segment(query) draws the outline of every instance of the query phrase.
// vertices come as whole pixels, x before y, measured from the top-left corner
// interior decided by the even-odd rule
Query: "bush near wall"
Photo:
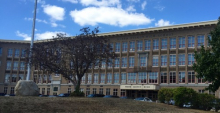
[[[173,98],[173,89],[169,88],[163,88],[159,90],[158,94],[158,98],[160,102],[164,103],[166,101],[167,102],[171,101],[169,100]]]
[[[194,103],[193,108],[197,108],[205,110],[210,110],[214,105],[213,101],[215,100],[215,97],[212,95],[205,93],[201,93],[203,94],[200,93],[198,94],[197,95],[196,102]],[[217,102],[216,104],[218,104]]]
[[[85,93],[81,91],[77,92],[78,91],[75,91],[71,93],[70,96],[79,97],[84,97],[85,95]]]

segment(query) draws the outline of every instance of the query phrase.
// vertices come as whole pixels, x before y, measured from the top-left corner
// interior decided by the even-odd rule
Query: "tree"
[[[114,59],[115,56],[109,43],[109,40],[101,36],[97,36],[98,31],[99,33],[98,27],[91,31],[88,27],[87,27],[79,30],[83,33],[80,34],[75,37],[67,37],[63,34],[59,34],[54,38],[49,40],[45,40],[36,42],[35,43],[32,49],[33,54],[31,57],[31,64],[37,66],[43,71],[47,71],[51,73],[55,73],[60,74],[65,78],[73,83],[76,92],[79,92],[80,90],[81,79],[87,71],[95,66],[100,66],[100,62],[105,62],[107,64],[111,63],[111,59]]]
[[[193,69],[197,72],[197,77],[199,78],[203,78],[207,81],[210,81],[211,83],[206,89],[214,92],[219,89],[220,83],[220,17],[219,17],[217,25],[214,29],[214,30],[210,32],[211,40],[209,37],[209,48],[207,49],[205,49],[203,45],[201,48],[201,50],[197,51],[195,51],[195,55],[194,57],[196,61],[197,62],[193,65]]]

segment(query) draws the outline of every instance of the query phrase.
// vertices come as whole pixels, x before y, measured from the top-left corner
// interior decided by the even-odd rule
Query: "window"
[[[121,66],[122,67],[127,67],[127,58],[126,57],[122,57]]]
[[[193,65],[195,63],[194,54],[188,54],[188,65]]]
[[[118,89],[113,89],[113,95],[117,96]]]
[[[123,42],[122,45],[122,52],[127,52],[127,48],[128,48],[127,42]]]
[[[176,72],[170,72],[170,83],[176,83]]]
[[[58,91],[58,87],[54,87],[53,90],[54,91]]]
[[[204,90],[198,90],[199,93],[204,93],[206,91]]]
[[[158,72],[149,72],[149,83],[157,83],[158,76]]]
[[[119,83],[119,73],[114,73],[114,83]]]
[[[151,40],[145,40],[145,50],[150,50],[151,44]]]
[[[185,83],[185,72],[179,72],[179,83]]]
[[[119,60],[119,58],[115,58],[115,67],[118,68],[120,63]]]
[[[170,38],[170,48],[176,48],[176,38]]]
[[[112,74],[111,73],[107,73],[107,83],[112,83]]]
[[[9,83],[10,79],[10,74],[6,74],[5,77],[5,83]]]
[[[181,65],[185,65],[185,54],[179,54],[178,62],[179,60],[178,64]]]
[[[47,77],[46,75],[43,75],[43,83],[46,83]]]
[[[189,36],[188,39],[188,47],[194,47],[195,46],[194,43],[195,45],[195,40],[194,36]]]
[[[67,93],[70,94],[71,92],[71,88],[68,88]]]
[[[19,49],[15,49],[15,57],[19,57],[19,54],[20,50]]]
[[[167,55],[162,55],[161,58],[161,66],[167,66]]]
[[[87,97],[90,93],[90,88],[86,88],[86,95]]]
[[[38,75],[38,83],[41,83],[42,80],[41,75]]]
[[[195,72],[188,72],[188,83],[195,83]]]
[[[158,56],[153,56],[153,66],[158,66]]]
[[[13,68],[13,70],[17,70],[18,68],[18,61],[14,61]]]
[[[51,83],[51,79],[52,81],[51,75],[48,75],[48,83]]]
[[[147,79],[147,73],[145,72],[139,72],[138,75],[138,83],[146,83]]]
[[[179,48],[185,48],[185,37],[180,37],[179,40]]]
[[[84,88],[80,88],[80,91],[83,92],[84,92]]]
[[[55,77],[59,77],[60,74],[59,73],[55,73]]]
[[[140,55],[140,65],[141,67],[145,67],[146,65],[146,56],[144,55]]]
[[[94,83],[98,83],[98,74],[94,74]]]
[[[111,60],[113,59],[109,59],[108,66],[108,68],[112,68],[113,61]]]
[[[167,83],[167,72],[161,72],[161,83]]]
[[[45,88],[42,88],[42,95],[45,95]]]
[[[162,44],[161,49],[167,49],[167,39],[162,39],[161,44],[161,46]]]
[[[93,88],[93,94],[96,94],[96,88]]]
[[[105,83],[105,74],[103,73],[101,73],[101,79],[100,83]]]
[[[128,73],[128,83],[136,83],[136,73]]]
[[[8,87],[4,87],[4,94],[7,94]]]
[[[197,44],[198,47],[202,45],[204,45],[204,35],[200,35],[197,37],[198,41],[198,46]]]
[[[47,88],[47,95],[50,95],[50,88]]]
[[[120,52],[120,43],[116,43],[115,46],[115,52]]]
[[[154,39],[153,42],[153,50],[158,50],[159,48],[159,43],[158,39]]]
[[[22,49],[21,53],[21,57],[25,57],[26,53],[24,49]]]
[[[8,49],[8,57],[12,57],[13,53],[13,49]]]
[[[170,66],[175,66],[176,64],[176,55],[170,55]]]
[[[215,96],[215,92],[209,90],[209,94]]]
[[[206,82],[204,78],[198,78],[198,83],[205,83]]]
[[[22,60],[20,63],[20,69],[21,71],[25,70],[25,64]]]
[[[88,74],[88,79],[87,83],[91,83],[92,81],[92,75],[90,74]]]
[[[17,76],[13,74],[12,77],[12,82],[16,82],[16,80]]]
[[[106,88],[106,95],[110,95],[110,88]]]
[[[134,57],[129,57],[129,67],[134,67]]]
[[[0,46],[0,56],[2,56],[2,48]]]
[[[126,83],[126,73],[121,73],[121,83]]]
[[[212,39],[211,35],[208,35],[208,46],[210,46],[210,42]],[[1,48],[0,47],[0,49],[1,49]],[[1,54],[0,53],[0,55],[1,55]]]
[[[125,96],[125,90],[121,89],[121,97]]]
[[[7,65],[6,69],[9,70],[11,70],[11,61],[7,61]]]
[[[14,87],[11,87],[11,91],[10,94],[14,94]]]
[[[138,51],[142,51],[143,45],[143,41],[137,41],[137,49]]]
[[[103,94],[103,88],[99,88],[99,94]]]
[[[19,74],[19,80],[24,80],[24,75],[23,74]]]
[[[104,61],[102,61],[101,68],[105,68],[106,66],[106,62]]]
[[[135,51],[135,41],[131,41],[130,44],[130,51]]]
[[[68,83],[73,83],[70,81],[73,80],[73,75],[70,74],[69,76],[71,80],[69,80],[68,79]]]

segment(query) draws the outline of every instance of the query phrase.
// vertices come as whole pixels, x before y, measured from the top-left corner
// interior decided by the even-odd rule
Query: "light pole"
[[[32,33],[31,41],[30,48],[29,58],[28,69],[26,80],[30,80],[31,68],[31,61],[32,51],[34,39],[35,30],[35,26],[36,14],[37,4],[37,0],[35,0],[35,4],[34,15],[33,20]]]

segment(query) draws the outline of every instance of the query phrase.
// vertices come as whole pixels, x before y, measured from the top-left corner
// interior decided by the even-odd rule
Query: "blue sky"
[[[57,34],[55,33],[65,33],[69,36],[73,36],[80,33],[78,30],[84,27],[89,27],[92,29],[99,26],[100,33],[119,31],[138,29],[171,25],[188,23],[206,21],[213,20],[217,20],[220,15],[220,0],[38,0],[37,15],[36,25],[35,30],[35,40],[47,39],[51,38]],[[0,39],[17,40],[30,40],[32,28],[33,15],[34,7],[34,0],[0,0],[0,26],[1,24],[0,31]]]

